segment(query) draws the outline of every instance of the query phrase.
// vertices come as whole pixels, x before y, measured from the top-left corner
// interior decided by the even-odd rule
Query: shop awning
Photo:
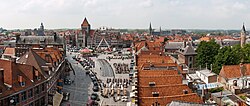
[[[63,98],[63,95],[57,92],[56,93],[53,97],[53,106],[60,106],[61,102]]]

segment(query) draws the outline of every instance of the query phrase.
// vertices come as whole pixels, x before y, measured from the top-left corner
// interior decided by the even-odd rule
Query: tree
[[[240,45],[236,45],[232,47],[231,46],[227,46],[222,48],[218,51],[218,53],[215,58],[215,61],[213,67],[213,72],[217,73],[218,75],[223,65],[233,65],[240,64],[242,61],[244,57],[244,53],[243,50]]]
[[[199,65],[203,68],[206,67],[206,64],[209,65],[214,63],[215,61],[215,57],[218,53],[219,48],[220,50],[220,45],[216,43],[214,39],[207,42],[203,41],[200,41],[202,42],[198,45],[197,52],[197,56],[196,60],[197,62],[196,66],[200,66]]]
[[[244,44],[242,51],[244,54],[243,60],[245,60],[242,62],[249,63],[250,63],[250,44],[246,44],[245,46]]]

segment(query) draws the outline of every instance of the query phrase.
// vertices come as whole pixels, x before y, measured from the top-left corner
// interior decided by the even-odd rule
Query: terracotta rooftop
[[[151,76],[166,75],[178,75],[178,72],[175,70],[139,70],[139,75],[142,76]]]
[[[187,85],[183,84],[175,84],[171,85],[167,85],[166,87],[166,85],[151,87],[147,86],[145,87],[141,86],[139,89],[140,93],[139,91],[139,97],[153,97],[152,91],[153,92],[157,92],[159,93],[159,97],[163,96],[167,96],[180,95],[184,94],[184,90],[186,90],[189,92],[187,93],[192,93],[191,89],[189,89],[189,87]]]
[[[2,98],[9,95],[22,90],[30,87],[45,80],[43,77],[39,80],[35,79],[32,78],[34,78],[36,69],[32,66],[24,64],[15,63],[11,61],[7,60],[1,60],[0,58],[0,65],[1,71],[3,74],[3,76],[0,76],[4,80],[0,80],[0,89],[3,91],[1,95],[0,93],[0,98]],[[21,86],[20,81],[25,82],[25,85],[23,86]],[[43,76],[38,72],[38,76]]]
[[[138,84],[139,82],[139,86],[149,86],[149,82],[155,82],[155,84],[156,86],[161,85],[165,85],[178,84],[182,84],[182,77],[179,75],[167,75],[151,76],[142,76],[138,75],[140,76],[139,79]]]
[[[222,68],[219,75],[227,79],[234,78],[239,78],[243,76],[241,75],[249,76],[250,74],[250,64],[244,64],[242,68],[240,68],[240,65],[226,65],[222,66]]]
[[[160,103],[161,106],[165,106],[170,103],[172,102],[170,101],[182,101],[186,102],[199,103],[203,103],[202,101],[197,94],[193,93],[189,94],[185,94],[172,96],[156,97],[144,97],[140,98],[139,102],[141,106],[150,106],[154,103],[156,102]]]

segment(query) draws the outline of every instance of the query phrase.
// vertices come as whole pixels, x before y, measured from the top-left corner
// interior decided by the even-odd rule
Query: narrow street
[[[62,102],[62,106],[68,106],[66,105],[70,104],[70,106],[86,106],[88,99],[88,95],[89,87],[91,83],[91,80],[88,75],[85,74],[86,71],[85,71],[81,65],[74,60],[72,58],[73,55],[69,55],[67,52],[67,58],[72,65],[75,71],[75,76],[72,71],[70,74],[70,79],[75,81],[70,85],[64,85],[63,87],[63,91],[65,92],[69,92],[70,94],[70,96],[69,101],[64,101]]]

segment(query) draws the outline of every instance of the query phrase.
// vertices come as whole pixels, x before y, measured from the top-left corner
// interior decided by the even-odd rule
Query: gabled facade
[[[250,64],[241,64],[239,65],[226,65],[222,66],[222,68],[219,75],[218,80],[219,82],[223,84],[225,88],[233,92],[233,93],[237,93],[236,91],[240,89],[250,88],[250,79],[249,81],[250,75]]]

